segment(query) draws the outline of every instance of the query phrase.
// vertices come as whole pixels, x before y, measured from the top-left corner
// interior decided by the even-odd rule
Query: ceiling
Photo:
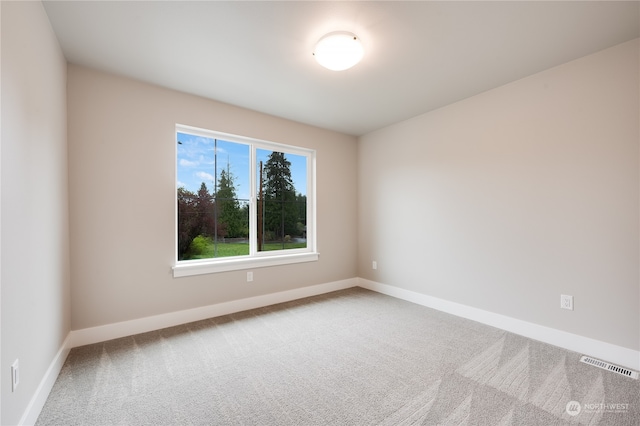
[[[603,1],[533,2],[447,2],[425,1],[404,2],[320,1],[258,1],[44,1],[44,7],[68,61],[265,113],[357,136],[418,115],[577,58],[640,36],[640,3]],[[349,31],[359,35],[365,48],[365,56],[361,63],[348,71],[336,72],[321,68],[312,57],[313,45],[326,33],[338,30]]]

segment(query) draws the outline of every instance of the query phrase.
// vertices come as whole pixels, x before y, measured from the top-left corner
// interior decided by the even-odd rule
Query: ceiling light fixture
[[[313,55],[318,63],[324,67],[334,71],[338,71],[345,70],[354,66],[361,60],[364,54],[364,50],[361,42],[355,34],[348,32],[339,31],[330,33],[321,38],[316,45]]]

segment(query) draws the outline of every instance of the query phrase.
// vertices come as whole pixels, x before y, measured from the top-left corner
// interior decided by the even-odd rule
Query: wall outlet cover
[[[573,296],[569,295],[561,295],[561,304],[560,306],[562,309],[573,310]]]
[[[11,386],[12,392],[15,392],[19,383],[19,361],[20,360],[16,359],[11,366]]]

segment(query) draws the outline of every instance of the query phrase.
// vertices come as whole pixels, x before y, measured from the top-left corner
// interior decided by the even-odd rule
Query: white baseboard
[[[357,286],[357,278],[353,278],[280,292],[186,310],[96,327],[73,331],[69,333],[50,365],[30,401],[18,425],[34,425],[43,407],[71,349],[75,347],[104,341],[182,324],[209,318],[257,308],[322,294]]]
[[[71,348],[160,329],[200,320],[262,307],[349,288],[357,286],[475,321],[530,338],[627,367],[636,370],[640,370],[640,352],[604,342],[513,318],[404,289],[359,278],[354,278],[258,296],[212,305],[79,330],[70,332],[53,360],[30,401],[20,421],[19,425],[34,425],[59,374]]]
[[[327,283],[275,293],[263,295],[201,307],[116,323],[72,331],[71,336],[71,348],[105,341],[197,321],[219,316],[262,307],[335,291],[357,286],[357,278],[344,280]]]
[[[593,339],[502,315],[404,289],[359,278],[358,286],[384,294],[485,324],[526,337],[623,366],[636,370],[640,370],[640,352],[612,344]]]
[[[18,425],[34,425],[50,393],[70,351],[71,333],[69,333],[54,358],[37,388],[28,405]]]

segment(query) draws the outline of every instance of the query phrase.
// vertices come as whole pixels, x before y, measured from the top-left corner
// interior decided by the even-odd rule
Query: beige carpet
[[[640,425],[640,382],[578,362],[581,355],[374,292],[356,288],[73,349],[69,356],[36,424],[41,425],[496,425]],[[581,412],[571,417],[565,408],[573,400]]]

